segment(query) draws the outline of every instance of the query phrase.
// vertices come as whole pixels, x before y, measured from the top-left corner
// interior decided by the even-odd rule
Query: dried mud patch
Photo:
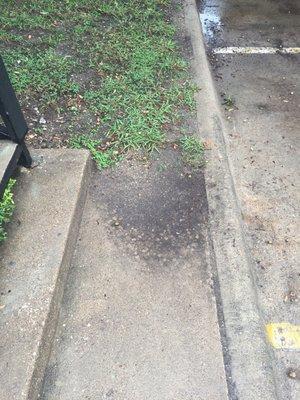
[[[153,266],[167,264],[188,253],[204,252],[204,242],[207,219],[207,207],[204,177],[202,168],[191,170],[182,164],[178,150],[166,149],[159,155],[159,159],[144,163],[127,160],[120,164],[117,169],[94,174],[93,180],[94,184],[91,190],[93,200],[100,211],[99,215],[105,215],[108,231],[113,241],[125,247],[136,258],[141,259]]]

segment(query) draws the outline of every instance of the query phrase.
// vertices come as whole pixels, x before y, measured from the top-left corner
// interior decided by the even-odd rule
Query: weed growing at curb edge
[[[233,107],[235,106],[235,102],[234,97],[233,99],[230,95],[226,96],[224,93],[223,98],[223,102],[222,104],[227,106],[228,107]]]
[[[6,239],[7,235],[6,233],[5,226],[10,220],[12,216],[15,205],[14,207],[13,193],[12,190],[15,183],[15,180],[11,179],[8,184],[5,191],[2,199],[0,202],[0,243],[4,241]]]
[[[194,94],[197,89],[189,80],[188,65],[181,55],[179,46],[175,38],[176,29],[170,18],[174,5],[173,0],[108,0],[99,2],[92,0],[43,0],[36,2],[26,0],[18,2],[0,0],[0,51],[8,68],[14,86],[19,95],[32,131],[28,139],[35,147],[56,147],[69,145],[79,148],[88,148],[101,169],[115,164],[129,150],[152,151],[162,146],[166,138],[166,126],[178,125],[184,112],[194,108]]]

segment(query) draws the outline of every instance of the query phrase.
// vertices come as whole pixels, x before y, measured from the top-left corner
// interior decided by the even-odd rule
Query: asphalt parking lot
[[[299,212],[299,191],[297,187],[299,153],[300,99],[299,85],[300,57],[300,3],[296,0],[287,1],[209,0],[197,2],[209,58],[229,131],[229,151],[237,193],[240,203],[252,264],[252,271],[259,303],[266,329],[266,334],[272,354],[279,399],[298,399],[300,395],[299,368],[299,344],[289,340],[293,330],[299,329],[299,302],[300,276],[297,264],[297,216]]]

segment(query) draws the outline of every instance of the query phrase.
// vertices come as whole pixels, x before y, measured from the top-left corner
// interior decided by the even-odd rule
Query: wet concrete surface
[[[177,152],[170,148],[163,151],[153,165],[147,162],[138,166],[134,161],[129,167],[129,174],[124,167],[120,172],[121,178],[117,175],[106,179],[102,179],[101,185],[94,184],[94,195],[100,199],[99,203],[109,205],[111,222],[110,233],[113,240],[127,241],[136,247],[135,255],[147,262],[155,268],[158,262],[161,269],[161,263],[167,265],[173,262],[174,256],[179,255],[182,249],[190,247],[195,249],[204,242],[203,229],[207,223],[207,207],[204,178],[201,170],[192,170],[183,167]],[[117,192],[111,190],[112,183]]]
[[[95,171],[93,176],[78,242],[65,292],[55,344],[45,378],[42,400],[63,399],[170,400],[202,399],[223,400],[227,398],[227,392],[215,302],[207,253],[207,207],[204,178],[202,169],[190,170],[183,165],[178,151],[164,149],[157,160],[141,162],[126,160],[114,170],[102,172]]]
[[[228,149],[245,225],[247,242],[251,253],[253,273],[260,305],[265,323],[286,321],[295,324],[300,322],[299,307],[300,276],[297,247],[299,232],[297,221],[299,214],[299,160],[300,92],[300,55],[264,54],[256,55],[252,54],[214,55],[212,50],[216,47],[237,46],[258,46],[291,47],[300,45],[300,3],[296,1],[259,1],[210,0],[199,2],[199,10],[207,45],[207,49],[220,98],[228,125],[230,141]],[[290,368],[300,368],[299,351],[285,350],[274,350],[274,366],[280,399],[298,399],[300,395],[300,383],[298,379],[291,379],[288,372]]]

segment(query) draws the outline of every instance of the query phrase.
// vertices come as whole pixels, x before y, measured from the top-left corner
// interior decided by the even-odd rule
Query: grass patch
[[[76,136],[71,139],[71,146],[74,148],[85,148],[89,150],[94,159],[97,163],[100,169],[104,169],[114,165],[118,162],[121,158],[118,151],[115,146],[112,146],[107,149],[104,149],[100,140],[93,139],[84,135]]]
[[[50,115],[46,122],[53,125],[52,132],[60,130],[68,133],[71,146],[88,148],[101,169],[107,167],[120,160],[119,155],[130,149],[150,151],[157,149],[164,143],[166,136],[166,125],[179,124],[183,113],[194,108],[194,94],[197,88],[190,83],[187,64],[181,55],[175,37],[176,29],[169,17],[174,5],[171,0],[108,0],[99,2],[92,0],[41,0],[37,2],[26,0],[17,3],[11,0],[0,0],[1,14],[0,19],[2,40],[0,48],[16,89],[28,111],[27,119],[35,124],[34,134],[38,135],[38,118],[33,111],[37,103],[41,112]],[[103,139],[110,142],[110,146],[102,146]]]
[[[5,228],[5,226],[10,220],[13,214],[14,207],[15,207],[13,198],[13,194],[12,190],[15,183],[15,180],[11,179],[8,184],[6,188],[2,199],[0,202],[0,243],[4,241],[6,239],[7,235]]]
[[[40,51],[20,50],[16,49],[5,52],[5,60],[8,70],[11,71],[10,77],[14,88],[17,92],[33,99],[38,97],[39,102],[44,108],[52,105],[55,106],[63,96],[71,97],[77,94],[79,90],[79,86],[70,79],[70,75],[75,65],[74,60],[67,57],[56,54],[52,48],[45,51]]]
[[[202,142],[198,139],[192,136],[183,136],[180,141],[180,145],[184,162],[193,167],[200,167],[204,165],[204,146]]]

